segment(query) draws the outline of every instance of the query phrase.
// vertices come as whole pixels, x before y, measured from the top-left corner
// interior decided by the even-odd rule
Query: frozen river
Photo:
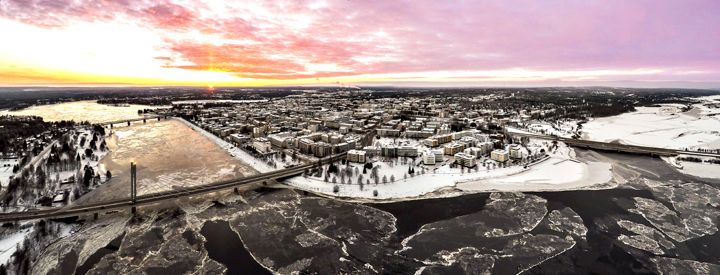
[[[159,108],[157,106],[135,105],[111,106],[112,105],[99,104],[94,101],[77,101],[73,102],[45,105],[37,105],[17,111],[8,111],[6,110],[0,111],[0,115],[33,116],[38,116],[43,117],[45,121],[60,121],[64,120],[85,121],[96,123],[118,120],[138,118],[138,110],[151,109]]]
[[[240,177],[254,172],[253,169],[236,159],[209,139],[177,120],[150,121],[145,124],[134,124],[128,127],[115,127],[111,135],[106,140],[110,152],[100,161],[99,170],[104,174],[108,169],[113,174],[112,179],[95,190],[79,199],[76,203],[95,202],[129,196],[129,172],[130,162],[135,161],[138,166],[138,195],[164,191],[180,187],[205,184],[216,181]],[[1,114],[41,116],[47,121],[71,120],[97,122],[134,118],[138,117],[137,111],[156,106],[130,105],[120,107],[100,104],[90,100],[66,103],[34,106],[15,112],[3,111]]]
[[[240,161],[234,158],[213,142],[177,120],[167,120],[142,124],[136,124],[129,127],[115,128],[114,133],[106,139],[110,152],[100,163],[101,171],[110,170],[113,176],[109,182],[83,197],[80,201],[97,201],[117,198],[123,196],[129,196],[130,162],[137,162],[138,190],[139,195],[170,190],[175,188],[205,184],[217,181],[240,177],[255,172]]]

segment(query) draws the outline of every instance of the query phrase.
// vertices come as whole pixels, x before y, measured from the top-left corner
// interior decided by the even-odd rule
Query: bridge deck
[[[167,116],[161,115],[148,115],[150,116],[137,117],[139,118],[125,119],[98,123],[96,124],[103,125],[122,124],[122,123],[133,122],[139,121],[156,119],[161,118],[167,118]]]
[[[720,154],[707,152],[685,151],[676,149],[662,148],[624,144],[603,142],[586,140],[582,140],[544,135],[517,133],[509,133],[509,135],[522,136],[541,139],[561,141],[571,146],[585,148],[607,151],[621,152],[637,154],[644,154],[656,156],[675,156],[680,154],[700,156],[716,157],[720,157]]]
[[[204,185],[188,187],[156,193],[137,196],[136,202],[133,204],[129,198],[90,204],[84,205],[69,205],[68,207],[28,211],[22,212],[4,213],[0,214],[0,223],[47,218],[60,218],[101,213],[113,210],[119,210],[126,209],[137,206],[148,205],[181,198],[205,194],[241,186],[255,184],[256,187],[262,187],[264,182],[302,174],[304,170],[316,166],[317,162],[312,163],[266,173],[258,174],[236,179],[222,181]],[[345,152],[337,155],[322,159],[323,163],[339,160],[345,156]]]

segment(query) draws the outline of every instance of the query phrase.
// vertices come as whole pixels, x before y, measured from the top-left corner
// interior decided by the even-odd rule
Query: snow
[[[9,178],[14,175],[13,171],[13,167],[19,163],[20,162],[16,159],[0,159],[0,186],[5,187],[9,184]]]
[[[495,191],[512,192],[545,191],[575,190],[609,182],[612,178],[611,167],[610,163],[596,162],[589,162],[585,163],[574,160],[557,157],[552,157],[538,164],[531,169],[515,174],[506,176],[457,184],[457,188],[466,191]]]
[[[398,164],[391,166],[385,162],[377,162],[380,166],[378,173],[380,177],[393,175],[397,181],[375,184],[371,179],[371,184],[364,184],[363,189],[357,183],[357,176],[352,177],[352,184],[343,184],[336,178],[337,183],[327,182],[313,176],[301,176],[288,179],[284,183],[295,188],[327,196],[340,197],[353,200],[372,200],[389,201],[394,200],[451,196],[467,193],[498,191],[506,191],[510,192],[575,190],[590,188],[607,188],[612,186],[603,185],[612,179],[611,164],[602,162],[582,162],[575,160],[575,151],[560,142],[558,147],[549,157],[530,165],[526,168],[519,165],[493,169],[480,166],[469,169],[451,168],[446,164],[422,173],[422,166],[414,166],[416,176],[403,179],[408,169],[408,164]],[[358,164],[350,164],[353,170],[356,166],[362,171],[362,166]],[[370,176],[370,171],[364,177],[363,184]],[[346,169],[344,165],[339,165],[340,170]],[[338,186],[339,190],[334,192],[334,186]],[[378,194],[374,195],[376,189]]]
[[[660,107],[636,107],[637,111],[614,116],[595,119],[583,125],[583,139],[607,142],[617,141],[626,144],[679,149],[692,148],[720,149],[720,117],[702,115],[689,112],[681,113],[666,113],[660,112]],[[699,104],[695,104],[695,108],[702,108]]]
[[[397,180],[393,182],[365,185],[361,191],[358,184],[335,184],[312,178],[296,177],[289,179],[284,182],[286,184],[302,190],[333,196],[357,199],[376,199],[381,200],[401,198],[411,198],[418,197],[446,188],[453,188],[457,182],[462,181],[473,180],[496,177],[502,175],[507,175],[523,171],[521,166],[512,167],[492,170],[481,170],[478,172],[454,173],[428,173],[404,179]],[[392,168],[387,174],[398,174],[399,171],[406,171],[408,166],[401,166],[398,170],[397,166]],[[332,188],[336,185],[339,187],[338,193],[334,193]],[[378,190],[378,195],[374,196],[373,191]]]
[[[552,135],[562,137],[570,138],[574,135],[578,128],[577,121],[560,121],[556,123],[542,122],[536,122],[528,124],[525,130],[517,129],[509,129],[510,132],[514,131],[522,133],[539,134],[548,135]]]
[[[687,161],[685,162],[680,162],[683,168],[677,170],[682,173],[702,178],[715,179],[720,179],[720,165],[716,164],[691,162]]]
[[[7,263],[15,252],[18,246],[22,244],[26,236],[28,236],[34,229],[30,227],[8,235],[0,237],[0,265],[8,264]]]

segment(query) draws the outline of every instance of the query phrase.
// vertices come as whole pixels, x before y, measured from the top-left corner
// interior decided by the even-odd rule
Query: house
[[[349,150],[346,157],[347,161],[361,163],[365,163],[366,161],[366,152],[362,150]]]
[[[508,146],[509,156],[511,158],[516,159],[520,159],[523,157],[522,148],[519,144],[511,144]]]
[[[423,155],[422,160],[423,160],[423,164],[428,165],[433,165],[436,163],[435,154],[430,151],[426,151]]]
[[[460,152],[461,153],[457,153],[454,155],[456,163],[466,167],[474,167],[475,165],[475,156],[468,154],[467,154]]]
[[[509,158],[509,154],[507,150],[501,149],[496,149],[491,152],[491,159],[500,162],[504,162],[508,160]]]

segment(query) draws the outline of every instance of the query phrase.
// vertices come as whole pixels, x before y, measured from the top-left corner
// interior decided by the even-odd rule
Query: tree
[[[338,185],[334,185],[333,187],[333,191],[334,193],[338,193],[339,191],[339,187]]]
[[[42,188],[45,186],[46,180],[46,175],[44,171],[41,166],[38,166],[36,169],[35,173],[36,175],[36,184],[38,187]]]
[[[390,178],[390,182],[395,182],[395,179],[394,175],[391,175]]]
[[[112,173],[108,170],[106,173],[106,179],[108,180],[112,178]]]
[[[335,163],[330,163],[329,167],[328,165],[327,173],[337,173],[338,171],[338,169],[336,165],[333,164]]]
[[[91,181],[93,178],[95,173],[94,172],[93,168],[88,166],[85,166],[83,178],[83,184],[86,188],[90,186]]]

